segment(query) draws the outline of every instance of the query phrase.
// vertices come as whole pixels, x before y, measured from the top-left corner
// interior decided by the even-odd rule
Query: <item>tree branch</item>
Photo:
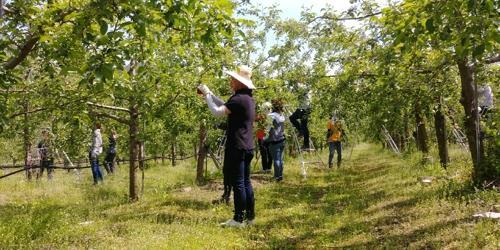
[[[361,78],[376,77],[378,76],[376,74],[363,72],[362,73],[349,76],[353,76]],[[335,75],[317,75],[314,77],[321,78],[332,78],[344,76],[341,74],[337,74]]]
[[[131,111],[129,109],[121,107],[112,106],[101,104],[93,103],[88,101],[86,104],[92,106],[100,108],[102,108],[115,111],[125,111],[123,112],[131,113]]]
[[[18,55],[14,57],[9,60],[4,65],[5,70],[9,70],[13,69],[23,61],[34,48],[37,43],[39,40],[40,36],[36,35],[28,39],[22,47]]]
[[[325,15],[319,16],[310,21],[309,24],[310,24],[318,20],[319,19],[323,19],[335,21],[339,21],[356,20],[360,20],[364,19],[381,14],[383,13],[380,11],[378,12],[377,12],[369,14],[363,16],[353,17],[334,17]]]
[[[173,104],[174,102],[175,104],[176,99],[180,96],[180,92],[177,92],[175,96],[173,97],[169,103],[167,103],[166,108],[167,108]]]
[[[5,94],[12,93],[27,93],[30,91],[26,90],[12,89],[0,89],[0,93],[7,93]]]
[[[35,34],[30,37],[23,45],[18,55],[13,57],[7,61],[4,65],[5,70],[12,70],[24,60],[26,59],[26,58],[29,54],[34,49],[40,38],[40,34]],[[75,11],[75,9],[70,9],[66,11],[59,14],[58,18],[59,18],[58,22],[63,22],[65,17]],[[43,33],[43,27],[39,26],[37,29],[39,33]],[[14,12],[10,10],[4,6],[3,5],[2,9],[5,10],[10,13]]]
[[[119,117],[119,116],[107,113],[103,113],[91,111],[90,114],[100,117],[104,117],[112,119],[119,122],[123,124],[129,124],[129,120],[125,119],[126,118]]]
[[[82,99],[73,100],[59,105],[55,107],[47,106],[49,107],[42,107],[36,108],[32,110],[15,113],[9,116],[10,120],[11,119],[21,115],[35,113],[43,111],[50,110],[50,111],[58,109],[62,109],[70,105],[71,104],[79,102],[83,100],[84,100],[84,98],[80,98]]]
[[[487,64],[492,64],[500,61],[500,54],[496,54],[498,55],[485,59],[484,63]]]
[[[4,5],[3,8],[4,13],[8,13],[11,14],[15,13],[15,12]]]
[[[46,107],[44,108],[38,108],[24,112],[21,112],[15,113],[10,116],[9,115],[9,119],[12,119],[18,116],[24,115],[27,114],[35,113],[47,110],[49,109]]]

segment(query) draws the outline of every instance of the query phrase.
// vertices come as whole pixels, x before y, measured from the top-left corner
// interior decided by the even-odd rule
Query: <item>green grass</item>
[[[194,186],[194,162],[185,162],[175,167],[152,163],[145,173],[145,187],[140,202],[129,203],[127,198],[128,184],[126,165],[120,165],[118,174],[105,178],[105,184],[93,187],[89,170],[84,170],[80,181],[73,172],[57,171],[53,181],[26,182],[21,175],[0,180],[0,249],[36,248],[153,249],[302,248],[388,248],[392,249],[409,248],[496,249],[500,247],[498,221],[486,219],[472,219],[472,214],[488,210],[499,202],[498,191],[475,191],[467,182],[471,171],[465,152],[456,149],[451,152],[454,163],[445,171],[437,164],[421,165],[419,154],[397,157],[372,145],[362,144],[357,147],[341,169],[329,170],[316,166],[309,166],[307,179],[302,178],[298,160],[288,157],[285,162],[285,180],[281,183],[272,183],[270,175],[253,174],[256,197],[257,225],[246,229],[222,229],[217,225],[232,216],[232,206],[212,205],[211,201],[221,195],[221,175],[209,166],[211,179],[206,186]],[[437,176],[432,184],[424,185],[419,182],[418,176]],[[326,160],[326,150],[322,156]]]

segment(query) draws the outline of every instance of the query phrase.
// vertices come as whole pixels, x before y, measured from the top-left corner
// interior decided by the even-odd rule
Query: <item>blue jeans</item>
[[[282,180],[283,178],[283,163],[284,147],[285,143],[283,140],[282,142],[276,143],[275,144],[271,143],[270,146],[270,150],[274,164],[274,178],[277,180]]]
[[[226,147],[226,153],[227,151],[225,162],[226,166],[224,166],[233,188],[234,196],[234,202],[235,210],[233,219],[239,222],[243,222],[244,219],[253,220],[255,216],[254,207],[255,205],[253,189],[250,179],[250,173],[251,161],[253,157],[253,150],[238,150],[240,149]]]
[[[99,166],[99,162],[97,156],[96,158],[92,157],[89,157],[90,159],[92,173],[94,181],[94,184],[97,184],[100,179],[101,183],[103,181],[103,177]]]
[[[342,152],[341,142],[339,141],[328,142],[329,146],[329,159],[328,164],[330,168],[332,166],[332,162],[334,155],[334,151],[337,151],[337,166],[340,167],[342,156],[341,152]]]

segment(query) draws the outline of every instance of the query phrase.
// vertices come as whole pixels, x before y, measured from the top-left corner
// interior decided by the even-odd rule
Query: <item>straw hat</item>
[[[254,89],[256,88],[253,83],[251,79],[252,73],[252,71],[248,66],[244,65],[240,65],[242,66],[238,67],[237,71],[225,71],[223,72],[227,74],[234,78],[238,81],[243,84],[248,88],[250,89]]]

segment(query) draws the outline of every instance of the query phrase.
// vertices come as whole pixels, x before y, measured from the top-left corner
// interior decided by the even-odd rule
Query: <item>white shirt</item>
[[[493,107],[493,95],[491,87],[489,85],[485,85],[478,88],[478,98],[479,106],[485,106],[490,108]]]
[[[103,145],[102,136],[100,130],[101,129],[95,129],[92,144],[92,153],[95,153],[93,154],[98,155],[102,153],[103,151]]]

